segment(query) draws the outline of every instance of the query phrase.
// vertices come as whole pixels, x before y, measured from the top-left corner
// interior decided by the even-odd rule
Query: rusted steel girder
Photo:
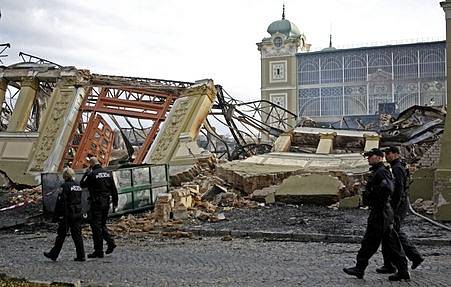
[[[92,136],[92,129],[96,129],[95,125],[89,124],[96,119],[96,114],[106,114],[112,116],[120,116],[126,118],[133,118],[143,120],[150,120],[152,124],[144,142],[138,151],[133,162],[137,164],[141,163],[155,138],[161,124],[165,119],[173,103],[185,86],[191,83],[182,82],[177,86],[175,81],[164,81],[165,84],[172,84],[169,87],[164,85],[158,86],[164,80],[159,80],[147,79],[148,87],[140,86],[144,84],[146,79],[140,78],[132,78],[100,75],[95,77],[92,83],[98,83],[88,88],[88,94],[79,112],[78,118],[79,126],[72,131],[71,139],[66,146],[65,155],[60,165],[60,169],[72,159],[72,167],[77,168],[82,167],[86,157],[83,146],[90,141],[89,137]],[[75,156],[70,153],[71,148],[76,153]],[[88,122],[83,122],[83,118],[89,118]]]

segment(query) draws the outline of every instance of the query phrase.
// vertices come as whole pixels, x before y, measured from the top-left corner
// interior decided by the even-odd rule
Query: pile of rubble
[[[435,208],[435,204],[430,200],[425,200],[421,198],[418,198],[415,202],[411,204],[413,209],[417,212],[419,213],[426,214],[433,214],[434,208]]]
[[[235,192],[228,190],[223,180],[213,174],[207,175],[203,174],[198,176],[188,183],[184,183],[179,187],[175,188],[168,193],[158,195],[155,204],[154,211],[145,213],[136,216],[131,214],[124,216],[107,226],[116,234],[123,234],[152,233],[168,237],[191,237],[189,233],[166,231],[161,231],[172,227],[177,227],[188,222],[204,221],[213,222],[221,221],[226,219],[223,212],[235,208],[240,208],[245,207],[252,208],[257,207],[257,203],[244,198],[240,196]]]
[[[26,189],[19,190],[13,189],[10,191],[11,195],[9,202],[12,204],[18,204],[26,202],[27,203],[37,203],[41,202],[42,198],[42,190],[41,186],[37,186],[37,187]]]

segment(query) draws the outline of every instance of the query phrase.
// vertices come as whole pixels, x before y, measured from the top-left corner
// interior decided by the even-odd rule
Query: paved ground
[[[352,235],[363,236],[366,226],[369,211],[360,209],[340,209],[334,210],[326,207],[307,205],[292,205],[276,204],[276,205],[253,208],[234,209],[224,213],[227,220],[213,223],[196,221],[191,224],[203,228],[213,229],[260,230],[279,232],[316,233],[342,235]],[[411,238],[424,239],[451,239],[451,232],[445,230],[435,226],[428,222],[413,215],[408,215],[403,225],[403,229]],[[451,223],[445,223],[450,227]]]
[[[0,273],[36,280],[57,280],[73,281],[79,279],[87,286],[93,283],[110,283],[114,286],[451,286],[451,246],[441,247],[420,246],[421,250],[426,259],[425,263],[411,273],[412,278],[411,282],[390,283],[385,275],[376,274],[374,269],[382,261],[379,253],[371,262],[364,280],[353,278],[340,271],[343,267],[353,265],[355,255],[360,245],[355,244],[335,244],[288,242],[267,242],[251,239],[234,239],[230,241],[222,241],[218,238],[164,240],[151,237],[135,237],[121,238],[117,240],[120,246],[111,256],[82,263],[72,261],[74,254],[73,244],[70,239],[64,247],[62,255],[57,262],[51,262],[42,256],[42,252],[50,248],[55,234],[45,232],[31,234],[4,232],[0,236]],[[92,245],[89,239],[86,243],[88,252],[92,250]]]

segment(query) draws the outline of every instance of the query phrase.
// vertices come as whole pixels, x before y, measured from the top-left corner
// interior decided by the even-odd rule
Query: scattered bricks
[[[237,201],[237,194],[236,194],[232,192],[224,192],[226,193],[221,193],[218,195],[217,195],[215,199],[215,203],[219,206],[234,206],[236,201]]]
[[[154,210],[155,216],[155,218],[157,222],[161,222],[163,223],[169,221],[172,208],[173,200],[172,201],[172,196],[169,192],[169,194],[159,194],[157,197]]]
[[[204,221],[208,221],[210,217],[210,214],[206,212],[200,210],[196,210],[195,217],[200,220]]]
[[[155,226],[153,224],[147,223],[149,224],[144,224],[142,228],[143,233],[144,232],[148,232],[154,229]]]
[[[215,214],[210,216],[209,219],[210,222],[216,222],[221,221],[226,219],[224,213],[218,213],[220,214]]]
[[[202,196],[202,200],[206,200],[211,201],[215,200],[216,196],[220,194],[220,193],[224,193],[228,191],[227,190],[225,187],[215,184],[211,189]]]
[[[170,231],[168,232],[162,232],[161,235],[165,237],[169,237],[174,239],[183,238],[193,238],[194,236],[192,232],[178,231]]]
[[[192,199],[191,194],[189,190],[185,188],[182,188],[171,191],[170,194],[172,195],[174,203],[174,206],[176,206],[180,204],[184,205],[187,208],[192,206]]]
[[[199,185],[197,184],[183,184],[182,187],[187,189],[191,192],[189,193],[199,194]]]
[[[433,214],[434,208],[435,210],[435,205],[433,201],[431,200],[423,200],[422,198],[418,198],[416,201],[411,204],[413,209],[418,212],[420,213]]]
[[[172,216],[173,220],[183,220],[188,218],[188,212],[187,207],[182,204],[178,205],[176,205],[172,210]]]

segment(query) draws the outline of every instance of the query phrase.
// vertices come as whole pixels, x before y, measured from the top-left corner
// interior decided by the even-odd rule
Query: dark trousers
[[[404,215],[403,215],[395,217],[395,221],[394,228],[397,233],[402,247],[404,251],[407,258],[411,261],[418,261],[422,258],[419,252],[409,240],[406,234],[402,231],[401,232],[401,227],[405,217]],[[383,243],[382,247],[382,251],[384,262],[384,266],[390,267],[394,265],[393,264],[390,258],[390,254],[386,245],[385,247]]]
[[[57,235],[54,246],[51,250],[50,253],[52,257],[57,258],[61,250],[69,229],[70,229],[72,239],[75,245],[76,251],[76,258],[85,258],[85,254],[82,235],[81,234],[81,220],[68,219],[66,220],[61,220],[58,224]]]
[[[407,272],[407,261],[398,236],[391,224],[387,226],[382,218],[369,218],[366,232],[362,241],[360,250],[358,251],[356,267],[362,271],[364,271],[368,265],[369,260],[377,251],[381,243],[386,249],[391,262],[397,267],[399,272]]]
[[[115,245],[114,241],[110,235],[106,226],[107,219],[109,210],[110,204],[109,200],[103,199],[95,202],[91,202],[91,227],[93,239],[95,253],[99,254],[103,254],[103,239],[107,242],[108,246]]]

